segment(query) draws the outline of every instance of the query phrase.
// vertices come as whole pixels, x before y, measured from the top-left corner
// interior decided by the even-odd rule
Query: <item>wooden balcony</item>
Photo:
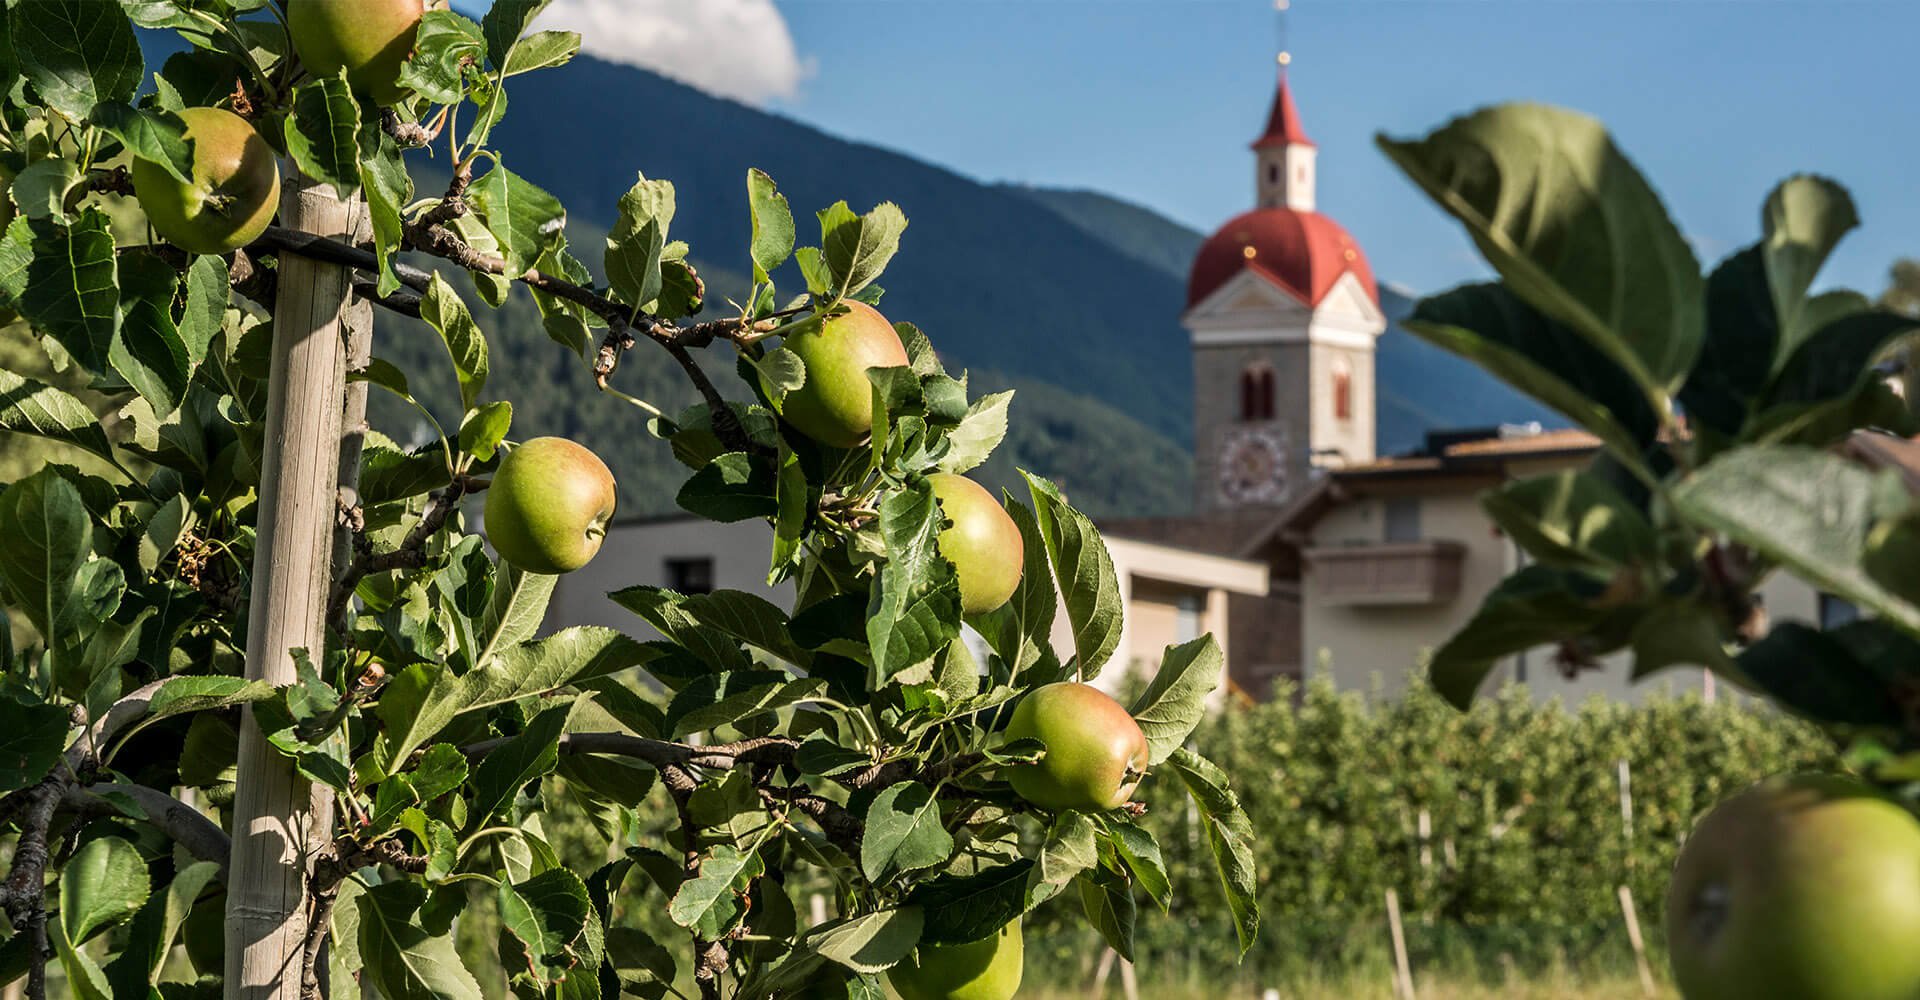
[[[1416,542],[1322,547],[1305,550],[1312,588],[1317,589],[1326,604],[1356,606],[1419,605],[1441,603],[1452,599],[1459,590],[1465,546],[1458,542],[1437,540]]]

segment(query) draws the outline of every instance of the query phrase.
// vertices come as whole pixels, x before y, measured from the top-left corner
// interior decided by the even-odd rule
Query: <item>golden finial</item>
[[[1276,28],[1278,53],[1276,59],[1277,63],[1284,68],[1290,64],[1291,58],[1287,43],[1287,13],[1290,8],[1290,0],[1274,0],[1274,9],[1276,13]]]

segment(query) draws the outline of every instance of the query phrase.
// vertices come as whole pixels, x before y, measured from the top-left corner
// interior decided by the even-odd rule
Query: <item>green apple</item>
[[[189,182],[183,183],[154,162],[135,157],[129,169],[135,194],[153,229],[173,245],[198,254],[224,254],[254,241],[271,222],[279,201],[279,169],[273,150],[248,121],[224,109],[195,106],[178,112],[185,124],[185,136],[193,142]]]
[[[990,492],[965,476],[938,472],[927,477],[943,513],[951,523],[941,530],[938,541],[941,554],[955,565],[965,614],[984,614],[1000,607],[1009,599],[1021,580],[1024,562],[1024,544],[1017,525]]]
[[[908,366],[909,358],[892,324],[876,309],[859,301],[845,300],[848,311],[824,320],[817,318],[786,334],[782,345],[799,357],[805,370],[805,384],[785,394],[780,407],[784,419],[808,437],[832,447],[851,448],[860,445],[871,434],[873,418],[872,385],[867,375],[868,369]]]
[[[1017,993],[1023,973],[1023,940],[1020,922],[1016,920],[1005,925],[995,934],[979,941],[954,945],[921,945],[915,953],[888,971],[889,982],[903,1000],[1011,1000]]]
[[[1029,802],[1047,809],[1095,813],[1113,809],[1127,803],[1149,765],[1149,748],[1143,732],[1124,707],[1103,691],[1083,683],[1062,682],[1041,686],[1019,702],[1004,733],[1009,741],[1036,737],[1046,745],[1046,755],[1037,763],[1012,765],[1006,775],[1015,792]]]
[[[1824,774],[1768,780],[1717,806],[1698,824],[1680,854],[1667,897],[1668,938],[1674,979],[1687,1000],[1786,998],[1793,1000],[1913,1000],[1920,995],[1920,821],[1895,801],[1852,779]]]
[[[503,559],[524,571],[542,574],[563,574],[583,567],[599,551],[616,504],[616,485],[608,468],[592,451],[567,439],[542,436],[517,445],[500,464],[486,492],[484,525],[488,539]]]
[[[301,62],[314,76],[333,76],[344,68],[352,90],[384,105],[395,104],[406,95],[399,82],[400,69],[414,48],[416,30],[426,5],[420,0],[287,0],[287,22],[294,49]]]

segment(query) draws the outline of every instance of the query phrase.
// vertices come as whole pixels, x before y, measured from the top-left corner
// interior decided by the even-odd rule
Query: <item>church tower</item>
[[[1316,210],[1317,148],[1305,133],[1286,74],[1285,54],[1265,132],[1255,142],[1255,208],[1228,221],[1204,243],[1192,266],[1182,324],[1190,334],[1195,382],[1195,510],[1202,513],[1276,508],[1302,493],[1320,469],[1371,461],[1375,456],[1375,340],[1386,328],[1372,272],[1358,245],[1340,225]]]

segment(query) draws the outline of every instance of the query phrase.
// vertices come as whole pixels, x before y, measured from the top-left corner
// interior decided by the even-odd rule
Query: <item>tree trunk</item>
[[[248,620],[246,677],[286,686],[297,677],[291,649],[304,648],[322,663],[339,472],[345,367],[343,318],[351,298],[351,271],[285,253],[280,257],[256,546]],[[244,713],[240,735],[226,927],[225,996],[231,1000],[298,1000],[301,987],[307,873],[331,830],[331,801],[297,774],[290,762],[267,746],[250,710]],[[341,240],[364,230],[363,201],[340,199],[330,187],[306,179],[288,165],[281,206],[282,226]]]

